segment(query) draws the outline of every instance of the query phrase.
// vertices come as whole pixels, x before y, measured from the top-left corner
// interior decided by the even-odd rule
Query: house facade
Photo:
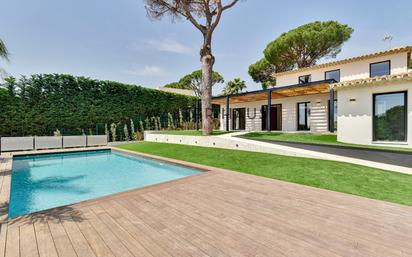
[[[221,114],[220,130],[272,131],[324,133],[337,133],[338,141],[348,143],[372,145],[391,145],[399,147],[412,147],[412,63],[411,58],[412,46],[408,46],[317,65],[310,67],[273,74],[277,82],[276,87],[265,90],[261,90],[213,98],[213,104],[220,104]]]

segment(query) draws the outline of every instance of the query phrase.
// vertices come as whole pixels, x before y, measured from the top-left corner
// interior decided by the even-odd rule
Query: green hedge
[[[79,131],[97,128],[95,124],[126,123],[131,119],[137,120],[168,113],[177,113],[181,110],[194,109],[196,98],[159,91],[138,86],[122,84],[117,82],[94,80],[89,78],[58,74],[44,74],[23,77],[18,80],[10,79],[0,89],[0,136],[49,135],[56,129]]]

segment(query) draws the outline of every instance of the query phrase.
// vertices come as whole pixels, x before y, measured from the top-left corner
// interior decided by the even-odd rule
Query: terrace
[[[266,178],[239,173],[157,156],[138,153],[147,157],[187,165],[207,171],[199,175],[68,206],[28,215],[14,219],[2,224],[0,235],[0,256],[206,256],[249,256],[253,255],[276,256],[294,255],[303,256],[403,256],[412,254],[412,248],[409,243],[412,232],[410,211],[410,207],[365,198]],[[7,158],[2,161],[2,194],[6,192],[5,188],[10,177]]]

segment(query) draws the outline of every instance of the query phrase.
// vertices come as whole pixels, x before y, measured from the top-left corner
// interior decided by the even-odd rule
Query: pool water
[[[189,176],[200,173],[199,171],[180,166],[107,150],[105,151],[95,151],[25,156],[14,157],[13,160],[9,217],[14,217],[43,210],[66,205],[86,200],[142,187]]]

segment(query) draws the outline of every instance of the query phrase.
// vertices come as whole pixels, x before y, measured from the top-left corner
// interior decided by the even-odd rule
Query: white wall
[[[298,80],[299,76],[307,75],[311,74],[311,81],[319,81],[325,79],[325,72],[328,71],[340,69],[341,81],[345,81],[358,79],[369,78],[370,63],[380,62],[382,61],[391,60],[391,74],[398,74],[408,72],[407,65],[407,53],[401,53],[363,60],[356,62],[340,65],[332,66],[325,68],[310,70],[308,70],[287,75],[281,75],[277,77],[277,85],[278,87],[298,84]]]
[[[328,104],[329,94],[317,94],[315,95],[310,95],[293,97],[289,97],[278,99],[272,99],[272,104],[282,104],[282,131],[297,131],[297,103],[302,102],[311,102],[311,132],[328,132]],[[256,107],[256,115],[254,119],[248,118],[246,114],[246,130],[251,131],[260,131],[262,127],[261,117],[262,119],[261,109],[262,105],[267,105],[267,101],[248,102],[244,103],[230,104],[230,108],[248,108],[251,115]],[[226,130],[226,120],[221,114],[221,130]],[[232,121],[230,118],[230,129],[232,129]],[[222,104],[221,109],[222,114],[222,108],[226,108]]]
[[[400,82],[396,84],[375,86],[367,86],[355,88],[346,88],[338,89],[338,137],[338,141],[349,143],[371,145],[395,145],[401,147],[412,147],[412,82]],[[407,142],[405,143],[392,143],[388,142],[382,143],[373,142],[372,132],[373,98],[373,94],[389,92],[396,92],[398,91],[408,91],[408,107]],[[357,101],[350,101],[350,99],[354,99]]]

